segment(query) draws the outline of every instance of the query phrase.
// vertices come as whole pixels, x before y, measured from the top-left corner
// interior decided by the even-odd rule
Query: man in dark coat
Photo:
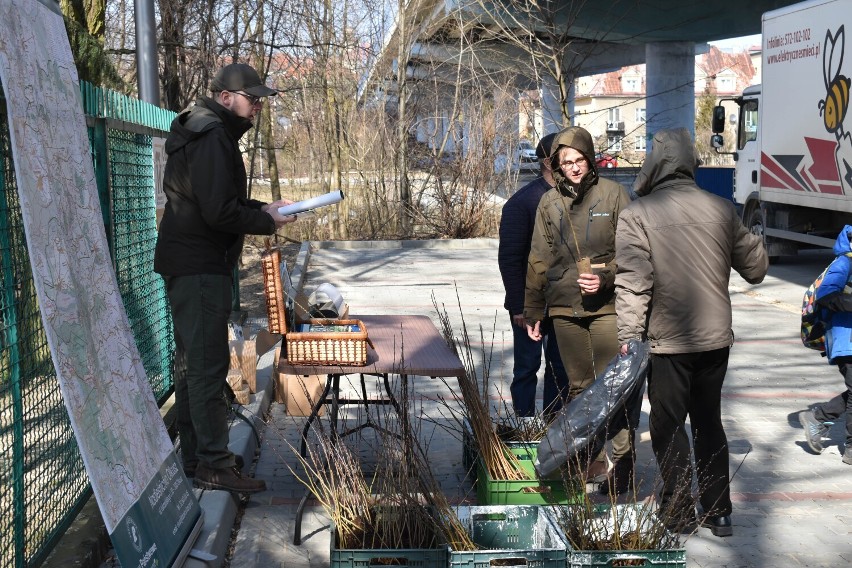
[[[504,307],[509,311],[513,334],[513,354],[514,358],[513,379],[510,388],[514,410],[518,417],[531,417],[535,415],[535,402],[537,383],[537,374],[541,365],[542,349],[545,357],[543,408],[544,416],[552,416],[561,408],[563,400],[567,397],[568,381],[555,339],[538,342],[529,338],[523,314],[526,274],[537,206],[542,197],[554,184],[550,160],[550,146],[556,134],[549,134],[541,139],[536,148],[536,154],[540,164],[540,176],[517,191],[503,206],[499,232],[498,264],[506,293]]]
[[[228,326],[232,303],[233,273],[241,251],[245,234],[269,235],[296,218],[280,216],[277,208],[291,202],[286,200],[268,204],[247,198],[246,171],[239,145],[240,138],[249,130],[266,97],[276,95],[277,91],[265,86],[256,71],[248,65],[236,63],[225,66],[215,77],[211,85],[212,97],[200,97],[192,107],[174,118],[166,144],[167,160],[163,181],[167,201],[155,249],[154,270],[164,278],[172,314],[176,347],[174,380],[178,430],[185,473],[201,488],[250,493],[266,490],[264,481],[242,477],[235,456],[228,448],[229,437],[228,426],[229,401],[224,396],[229,365]]]

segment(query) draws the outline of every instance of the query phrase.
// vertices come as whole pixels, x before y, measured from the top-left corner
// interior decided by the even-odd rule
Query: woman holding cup
[[[591,135],[583,127],[568,127],[559,132],[553,140],[552,166],[556,186],[544,195],[539,203],[528,264],[524,310],[529,336],[537,341],[541,338],[540,325],[546,314],[552,319],[554,333],[570,381],[565,404],[592,384],[619,352],[614,301],[615,255],[615,232],[618,215],[630,200],[626,189],[615,181],[599,178],[594,159],[595,151]],[[610,473],[605,452],[596,457],[586,468],[586,480],[603,481],[601,490],[613,494],[624,493],[634,486],[634,465],[633,432],[623,431],[608,434],[613,440],[614,467]]]

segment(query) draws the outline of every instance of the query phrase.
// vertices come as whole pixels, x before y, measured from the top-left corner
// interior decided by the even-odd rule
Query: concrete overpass
[[[646,108],[648,137],[659,129],[682,126],[694,130],[694,56],[708,49],[705,42],[761,33],[761,13],[796,3],[782,0],[615,0],[597,3],[586,0],[540,0],[534,4],[526,0],[412,0],[406,4],[405,20],[396,24],[386,38],[380,54],[367,77],[362,82],[361,97],[368,97],[371,89],[380,85],[393,95],[399,58],[407,59],[407,77],[413,80],[426,79],[452,86],[476,78],[500,74],[503,88],[517,91],[539,89],[544,125],[538,136],[560,129],[573,113],[573,78],[613,70],[626,65],[646,63]]]

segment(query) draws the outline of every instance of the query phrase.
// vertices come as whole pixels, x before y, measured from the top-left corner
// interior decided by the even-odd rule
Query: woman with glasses
[[[541,338],[541,322],[547,314],[551,319],[554,333],[569,380],[569,401],[590,386],[619,352],[614,301],[615,255],[615,232],[618,215],[630,200],[624,187],[613,181],[599,177],[594,161],[595,150],[590,132],[580,127],[568,127],[558,133],[553,142],[552,166],[556,186],[544,195],[538,206],[527,274],[524,312],[530,337],[536,340]],[[602,482],[601,491],[613,494],[625,493],[634,486],[634,467],[633,432],[624,431],[607,433],[613,440],[614,467],[610,473],[605,451],[588,464],[584,464],[587,479]]]

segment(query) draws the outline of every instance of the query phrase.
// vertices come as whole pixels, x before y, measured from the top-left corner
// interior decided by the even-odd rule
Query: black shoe
[[[690,534],[694,532],[699,526],[697,519],[693,517],[692,518],[680,519],[667,519],[663,521],[667,531],[671,533]]]
[[[730,516],[726,515],[724,516],[709,516],[704,518],[701,524],[702,527],[709,528],[711,529],[713,535],[719,537],[731,536],[733,533],[731,520]]]
[[[183,469],[185,476],[189,479],[195,478],[195,473],[199,462],[193,462],[191,463],[186,463],[183,465]],[[237,468],[241,471],[244,466],[244,461],[242,455],[235,455],[235,464]]]
[[[244,493],[248,494],[261,492],[266,490],[266,486],[265,481],[247,477],[243,477],[240,472],[236,467],[217,468],[210,468],[201,462],[197,468],[194,480],[194,485],[200,489],[215,490],[223,490],[235,493]]]

